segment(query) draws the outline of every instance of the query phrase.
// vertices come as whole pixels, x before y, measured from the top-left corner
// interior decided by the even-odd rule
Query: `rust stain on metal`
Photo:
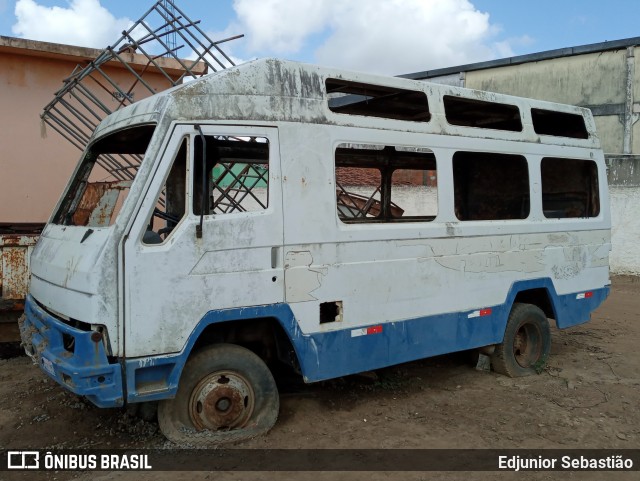
[[[33,246],[37,242],[38,236],[37,234],[30,234],[25,235],[19,234],[0,234],[0,247],[4,247],[21,246],[19,247]]]
[[[91,215],[97,206],[100,200],[104,194],[109,188],[110,183],[100,183],[96,182],[87,185],[84,193],[78,207],[73,216],[73,225],[86,226]]]
[[[72,219],[74,225],[85,226],[91,221],[92,225],[99,226],[109,226],[116,202],[117,200],[117,192],[126,189],[130,187],[130,181],[113,181],[111,182],[94,182],[87,185],[82,197]],[[111,192],[116,192],[116,196],[108,196]]]
[[[204,398],[203,407],[203,416],[214,426],[231,426],[241,418],[246,410],[243,397],[243,393],[234,387],[226,386],[219,386],[214,389]]]
[[[13,311],[18,312],[24,310],[24,300],[28,290],[29,274],[29,258],[32,248],[38,240],[38,234],[34,233],[25,234],[13,233],[4,233],[0,235],[0,311],[5,312]]]
[[[15,311],[19,312],[24,310],[24,299],[8,299],[0,298],[0,312]]]
[[[22,299],[25,297],[28,285],[28,249],[21,247],[4,247],[2,250],[2,298],[7,299]]]

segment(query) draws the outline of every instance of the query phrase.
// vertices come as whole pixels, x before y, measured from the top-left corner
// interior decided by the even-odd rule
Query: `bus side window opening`
[[[204,215],[215,215],[262,211],[267,209],[269,202],[268,195],[269,173],[269,139],[258,137],[216,136],[205,135],[206,145],[207,205],[204,206]],[[203,151],[201,137],[195,137],[193,191],[193,211],[197,216],[202,213],[202,160]]]
[[[597,164],[591,160],[552,158],[543,158],[541,164],[543,214],[548,218],[566,218],[597,217],[600,211]]]
[[[340,144],[335,152],[336,198],[338,219],[346,223],[428,222],[434,220],[437,214],[437,176],[435,156],[431,150],[419,147],[389,146],[357,144]]]
[[[529,216],[530,204],[528,166],[525,157],[519,155],[473,152],[456,152],[453,157],[453,167],[455,210],[456,217],[461,221],[525,219]]]

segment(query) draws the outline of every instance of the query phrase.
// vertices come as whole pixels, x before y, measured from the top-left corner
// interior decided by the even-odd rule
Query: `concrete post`
[[[633,136],[633,124],[638,120],[638,116],[633,113],[634,96],[633,98],[634,88],[635,62],[634,51],[635,47],[632,46],[627,48],[626,61],[626,78],[625,101],[623,128],[623,154],[632,154]]]

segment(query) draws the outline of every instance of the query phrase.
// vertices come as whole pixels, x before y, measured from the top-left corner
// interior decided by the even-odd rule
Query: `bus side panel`
[[[550,279],[538,279],[514,283],[507,298],[503,304],[467,311],[423,317],[414,319],[366,326],[357,328],[310,334],[301,338],[303,343],[296,348],[306,382],[317,381],[384,367],[433,356],[495,344],[502,341],[509,313],[518,292],[529,289],[547,288],[557,315],[562,321],[562,328],[588,321],[591,313],[605,300],[609,292],[609,286],[589,291],[588,297],[581,293],[556,295]]]
[[[503,304],[467,311],[436,315],[406,320],[303,335],[289,304],[280,304],[211,311],[200,321],[180,354],[147,358],[130,359],[126,361],[128,403],[163,399],[175,395],[182,370],[195,343],[206,327],[216,323],[259,318],[276,318],[290,338],[306,382],[314,382],[381,368],[438,355],[494,344],[502,341],[508,316],[517,294],[525,290],[545,288],[549,293],[554,310],[565,328],[588,321],[591,313],[607,298],[609,287],[578,293],[557,295],[549,278],[515,282]],[[147,392],[148,385],[155,385],[157,389]]]

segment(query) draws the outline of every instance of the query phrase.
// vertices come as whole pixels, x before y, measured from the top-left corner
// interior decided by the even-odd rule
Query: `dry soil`
[[[550,362],[541,375],[515,379],[473,369],[466,354],[449,355],[406,364],[378,371],[373,376],[354,376],[308,386],[290,381],[283,383],[280,417],[275,427],[269,434],[244,443],[243,447],[263,448],[640,448],[640,277],[616,277],[609,299],[594,314],[590,323],[561,331],[554,329]],[[27,357],[21,356],[0,361],[0,448],[165,448],[173,446],[162,437],[154,420],[145,421],[125,410],[96,408],[85,400],[67,392],[40,372]],[[638,480],[639,473],[369,473],[241,473],[172,472],[138,473],[93,472],[21,473],[0,472],[0,479],[100,480],[263,479],[319,480],[330,479],[376,480],[381,479],[513,479]]]

